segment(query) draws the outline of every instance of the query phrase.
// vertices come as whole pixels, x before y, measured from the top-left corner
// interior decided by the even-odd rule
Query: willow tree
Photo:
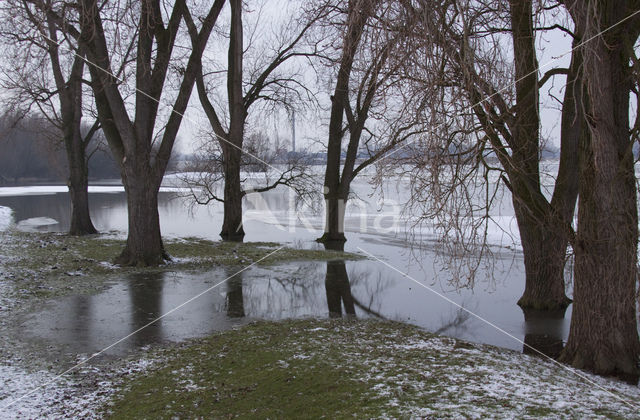
[[[443,233],[443,243],[450,248],[454,265],[465,257],[476,261],[465,266],[456,281],[458,285],[471,286],[480,260],[489,251],[486,238],[487,221],[491,219],[490,209],[502,183],[510,191],[523,250],[526,279],[525,291],[518,303],[523,309],[564,310],[570,302],[565,293],[564,272],[568,244],[573,238],[572,222],[578,190],[577,142],[584,133],[584,120],[578,112],[582,102],[581,82],[577,73],[581,56],[575,55],[569,68],[554,68],[540,77],[535,44],[535,11],[531,0],[512,0],[508,3],[494,1],[473,3],[445,0],[416,8],[411,2],[405,2],[407,8],[418,14],[422,30],[415,37],[423,46],[417,58],[407,63],[416,80],[424,80],[417,86],[441,92],[438,99],[433,93],[421,111],[427,115],[433,128],[430,135],[416,141],[415,169],[411,171],[415,201],[427,220]],[[540,87],[557,75],[567,75],[562,117],[560,164],[551,201],[546,197],[541,184],[540,153],[542,146],[540,131]],[[512,54],[505,53],[505,44],[511,47]]]
[[[81,0],[76,5],[80,11],[80,29],[75,28],[67,22],[58,20],[60,29],[76,36],[90,63],[91,83],[99,119],[112,153],[119,165],[127,197],[128,211],[128,236],[125,248],[115,262],[124,265],[158,265],[168,258],[161,237],[158,209],[158,193],[195,81],[199,62],[218,16],[224,4],[224,0],[217,0],[210,5],[206,15],[198,19],[201,23],[192,49],[184,60],[175,57],[176,39],[181,30],[181,23],[186,17],[193,19],[186,1],[166,2],[159,0],[145,0],[141,2],[107,2],[99,4],[97,0]],[[168,117],[160,122],[160,105],[168,78],[172,75],[171,68],[178,69],[173,73],[177,78],[178,89],[173,99]],[[134,79],[125,84],[111,72],[119,63],[125,67],[123,74]],[[132,59],[120,52],[124,39],[128,39],[135,52]],[[133,88],[135,92],[130,99],[127,92]],[[107,32],[114,29],[117,24],[117,32]]]
[[[577,36],[585,41],[579,47],[583,57],[582,73],[588,100],[582,111],[587,118],[589,134],[580,144],[580,177],[577,234],[575,244],[574,304],[569,335],[561,360],[579,368],[591,370],[597,373],[619,375],[636,383],[640,374],[640,342],[638,337],[635,299],[638,276],[637,258],[638,226],[637,192],[634,168],[633,143],[629,122],[630,91],[633,85],[633,74],[631,62],[634,57],[634,46],[640,35],[640,15],[634,13],[640,9],[640,0],[594,0],[564,1],[575,23]]]
[[[511,136],[509,143],[512,152],[508,158],[503,152],[504,145],[495,134],[492,126],[488,132],[489,138],[507,174],[522,243],[526,274],[525,292],[517,303],[524,308],[554,310],[566,308],[570,301],[565,295],[564,270],[567,245],[573,234],[571,227],[578,191],[578,162],[576,158],[578,142],[583,130],[583,118],[577,118],[577,108],[581,102],[581,84],[576,75],[580,62],[580,55],[574,55],[568,73],[563,106],[560,165],[551,202],[547,201],[542,192],[539,169],[541,142],[540,137],[539,96],[540,84],[536,54],[532,0],[510,0],[510,16],[514,55],[515,101],[512,123],[508,125]],[[477,116],[490,119],[484,109],[477,108]]]

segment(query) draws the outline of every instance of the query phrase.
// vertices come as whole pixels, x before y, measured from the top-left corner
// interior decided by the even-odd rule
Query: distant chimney
[[[291,124],[292,138],[292,151],[295,152],[296,150],[296,142],[295,123],[295,110],[292,110]]]

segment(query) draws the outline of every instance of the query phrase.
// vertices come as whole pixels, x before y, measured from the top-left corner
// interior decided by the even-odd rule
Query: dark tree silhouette
[[[420,16],[423,51],[409,64],[422,73],[415,78],[423,81],[422,90],[433,89],[441,94],[429,96],[423,110],[435,128],[429,136],[418,140],[410,162],[414,164],[410,170],[416,206],[424,212],[424,221],[433,222],[443,233],[443,244],[451,249],[453,265],[467,257],[476,262],[469,263],[467,272],[453,277],[458,286],[471,286],[479,263],[489,250],[486,241],[486,222],[500,182],[510,191],[523,249],[526,277],[525,290],[518,303],[521,307],[553,311],[565,308],[570,302],[565,293],[564,272],[568,244],[575,237],[571,227],[578,190],[578,141],[585,133],[585,120],[579,112],[583,97],[581,80],[578,70],[581,64],[580,54],[574,54],[570,68],[554,68],[540,77],[535,45],[534,8],[531,0],[513,0],[508,3],[494,1],[475,3],[466,9],[456,1],[437,2],[439,7],[408,7]],[[567,75],[562,117],[560,165],[551,200],[546,198],[541,182],[540,157],[541,150],[539,89],[551,78],[558,75]],[[504,34],[510,35],[513,48],[513,62],[506,66],[500,51],[504,41]],[[499,173],[496,185],[489,181],[489,173]],[[516,80],[511,89],[510,79]]]
[[[36,57],[41,61],[38,67],[24,66],[22,60],[11,61],[9,65],[14,66],[5,83],[16,94],[15,101],[26,108],[37,107],[56,128],[50,135],[56,141],[62,138],[67,161],[69,194],[71,201],[71,221],[69,233],[73,235],[81,235],[97,233],[89,214],[88,189],[88,172],[89,146],[99,127],[97,120],[89,130],[83,130],[83,78],[85,71],[84,50],[76,48],[78,44],[67,38],[59,39],[59,31],[50,12],[62,13],[60,4],[50,0],[43,0],[35,5],[29,0],[10,0],[4,6],[3,13],[13,17],[11,27],[2,30],[2,37],[14,48],[25,54],[32,55],[30,62],[34,63]],[[69,58],[61,52],[61,43],[77,52]]]
[[[138,17],[134,28],[130,28],[131,45],[135,48],[135,60],[124,61],[135,68],[135,112],[131,118],[123,91],[119,89],[120,81],[109,71],[117,58],[110,48],[103,21],[112,19],[104,14],[119,12],[98,5],[97,0],[83,0],[77,5],[81,11],[80,30],[75,30],[66,22],[58,22],[60,28],[77,37],[93,65],[89,66],[92,87],[101,124],[113,155],[120,166],[122,180],[127,194],[129,231],[126,246],[115,262],[124,265],[158,265],[168,258],[162,243],[157,205],[158,190],[169,161],[175,140],[194,85],[199,63],[210,34],[225,1],[216,0],[201,21],[201,26],[185,67],[179,71],[180,78],[178,91],[170,114],[160,133],[156,132],[160,101],[169,72],[176,39],[183,19],[192,20],[189,9],[184,0],[179,0],[172,5],[164,4],[159,0],[145,0],[137,7],[130,5],[126,12]],[[168,13],[168,22],[164,22],[164,15]]]

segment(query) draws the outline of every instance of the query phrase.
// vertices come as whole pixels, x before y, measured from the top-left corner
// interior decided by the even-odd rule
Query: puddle
[[[253,268],[238,274],[237,270],[217,269],[200,274],[177,272],[131,274],[118,280],[108,290],[93,296],[70,296],[53,301],[42,311],[31,315],[20,327],[21,338],[44,343],[47,347],[74,354],[93,354],[132,334],[129,338],[108,350],[104,355],[119,356],[152,343],[177,342],[228,329],[254,319],[280,320],[290,318],[347,316],[361,318],[373,317],[411,323],[432,331],[473,341],[485,342],[522,351],[522,344],[502,334],[433,294],[384,267],[372,268],[372,261],[330,261],[289,264],[268,268]],[[498,314],[490,301],[496,299],[496,293],[476,292],[473,296],[456,292],[450,296],[482,317],[495,320],[501,327],[526,342],[535,343],[537,347],[554,349],[553,342],[565,339],[568,332],[568,317],[545,320],[534,314],[528,314],[526,323],[520,309],[509,300],[510,305],[497,305]],[[164,314],[168,314],[156,322],[148,324]]]

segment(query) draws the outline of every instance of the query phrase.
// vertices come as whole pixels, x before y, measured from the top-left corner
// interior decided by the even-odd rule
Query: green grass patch
[[[334,259],[346,259],[350,260],[363,259],[364,257],[357,254],[334,251],[299,249],[285,247],[279,250],[281,244],[269,242],[252,242],[244,243],[217,241],[213,241],[197,238],[186,238],[182,239],[165,241],[165,247],[170,256],[178,258],[191,258],[215,264],[229,266],[249,264],[263,259],[259,264],[264,265],[271,265],[284,262],[297,261],[324,261]]]
[[[328,344],[321,353],[311,354],[307,352],[318,350],[311,328],[316,326],[316,321],[290,321],[282,323],[255,323],[241,329],[218,334],[178,351],[159,369],[150,374],[144,374],[126,386],[110,409],[112,418],[192,418],[196,417],[217,418],[251,417],[260,418],[344,418],[356,413],[366,417],[377,416],[385,401],[371,392],[366,382],[353,379],[354,367],[336,365],[341,358],[340,346]]]
[[[161,361],[148,371],[128,378],[102,413],[107,418],[440,418],[596,418],[638,417],[614,398],[607,398],[590,384],[579,384],[572,375],[541,359],[493,347],[473,344],[431,334],[415,327],[397,323],[357,319],[307,320],[259,322],[162,351]],[[630,388],[625,391],[636,395],[638,391]]]

